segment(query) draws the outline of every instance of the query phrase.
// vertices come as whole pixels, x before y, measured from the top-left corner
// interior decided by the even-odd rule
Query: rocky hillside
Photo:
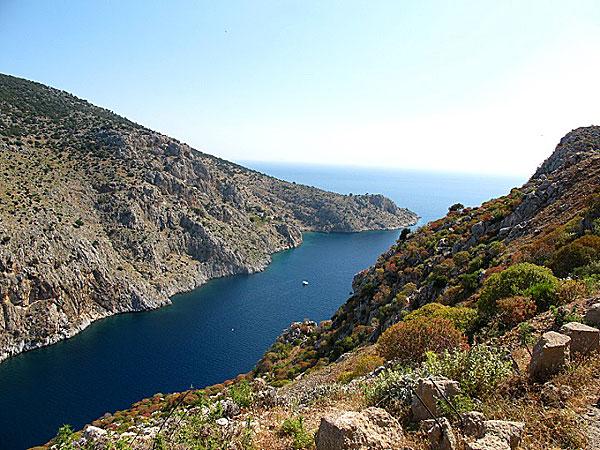
[[[317,324],[309,320],[294,323],[284,331],[252,372],[204,389],[169,395],[158,394],[135,404],[131,409],[106,415],[78,433],[64,427],[49,445],[58,448],[117,445],[134,449],[160,448],[377,449],[571,449],[600,448],[600,127],[588,127],[571,131],[525,185],[474,209],[452,204],[447,216],[411,232],[403,230],[398,241],[373,266],[355,276],[352,295],[330,320]]]
[[[67,93],[15,77],[0,75],[0,292],[0,359],[72,336],[97,319],[119,313],[155,308],[168,304],[170,295],[197,287],[212,278],[264,270],[272,253],[300,245],[303,231],[340,232],[399,228],[416,223],[417,216],[380,195],[345,196],[279,180],[197,151],[176,140],[147,129],[109,111],[94,106]]]
[[[491,200],[476,208],[464,208],[461,204],[451,205],[447,216],[423,226],[413,233],[403,232],[396,244],[380,257],[374,265],[356,275],[353,281],[353,294],[329,321],[323,323],[306,342],[296,349],[290,366],[287,351],[284,358],[279,357],[276,345],[259,364],[258,371],[269,373],[277,379],[284,379],[288,371],[310,367],[337,359],[343,353],[368,342],[375,342],[381,334],[411,311],[431,302],[453,306],[478,307],[478,299],[485,279],[518,263],[530,263],[551,268],[557,277],[575,276],[574,271],[578,268],[581,277],[595,275],[600,269],[594,264],[600,257],[600,220],[600,126],[575,129],[562,139],[554,152],[522,187],[514,189],[506,196]],[[503,326],[497,316],[491,317],[479,308],[478,325],[495,331]]]

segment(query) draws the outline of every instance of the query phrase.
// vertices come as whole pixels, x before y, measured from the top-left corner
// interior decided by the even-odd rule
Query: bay
[[[305,233],[303,246],[274,255],[272,264],[262,273],[213,280],[197,290],[174,297],[172,306],[148,312],[115,316],[95,323],[72,339],[11,358],[0,365],[0,450],[21,449],[44,443],[54,436],[58,427],[68,422],[77,430],[105,413],[127,408],[134,402],[158,392],[182,391],[192,386],[199,388],[226,380],[250,370],[283,329],[293,321],[308,318],[318,321],[328,319],[347,298],[353,275],[372,264],[397,238],[398,230],[345,234]],[[342,168],[245,162],[245,165],[280,178],[343,193],[384,193],[401,206],[408,207],[422,216],[421,224],[444,215],[449,205],[458,202],[473,206],[504,193],[525,181],[525,177],[507,177],[377,169]],[[303,287],[302,280],[310,281]]]

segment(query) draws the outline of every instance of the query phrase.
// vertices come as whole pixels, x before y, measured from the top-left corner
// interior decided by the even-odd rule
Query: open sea
[[[20,450],[47,442],[64,423],[79,429],[105,413],[125,409],[135,402],[158,392],[182,391],[192,386],[199,388],[224,381],[251,370],[263,353],[290,322],[307,318],[317,321],[328,319],[347,298],[353,275],[372,264],[398,237],[398,230],[344,234],[305,233],[303,246],[274,255],[272,264],[262,273],[246,276],[234,276],[211,281],[197,290],[174,297],[172,306],[149,312],[119,315],[95,323],[72,339],[14,357],[0,364],[0,450]],[[526,181],[526,177],[463,174],[385,169],[372,169],[245,162],[246,166],[279,178],[342,193],[383,193],[402,207],[407,207],[422,216],[419,225],[445,215],[448,206],[459,201],[467,206],[476,206],[491,198],[500,196]],[[309,280],[309,286],[302,286],[302,280]]]

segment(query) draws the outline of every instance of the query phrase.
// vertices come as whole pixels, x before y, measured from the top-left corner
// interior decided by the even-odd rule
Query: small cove
[[[86,330],[68,341],[11,358],[0,365],[0,449],[20,449],[47,442],[62,424],[68,423],[77,429],[105,413],[127,408],[134,402],[157,392],[181,391],[192,385],[199,388],[226,380],[251,369],[280,332],[292,321],[308,318],[318,321],[329,318],[348,296],[353,274],[367,267],[397,239],[397,230],[348,234],[331,234],[305,233],[302,247],[274,255],[272,264],[262,273],[248,276],[236,276],[215,280],[192,292],[174,297],[172,306],[149,312],[116,316],[94,323]],[[450,204],[460,201],[468,205],[476,205],[489,198],[503,194],[525,180],[518,177],[496,177],[383,170],[337,169],[324,167],[247,164],[252,167],[278,177],[343,193],[380,192],[392,198],[398,205],[408,207],[423,216],[422,223],[443,215]],[[301,280],[309,280],[309,286],[303,286]]]

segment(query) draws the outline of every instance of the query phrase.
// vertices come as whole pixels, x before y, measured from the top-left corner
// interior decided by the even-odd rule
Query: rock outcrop
[[[534,347],[532,357],[529,366],[529,373],[532,378],[544,380],[550,376],[559,372],[569,360],[570,356],[569,345],[572,339],[567,336],[553,331],[544,333]]]
[[[592,352],[598,351],[600,348],[600,330],[578,322],[571,322],[564,325],[560,328],[560,333],[570,337],[570,352],[571,356],[586,355]]]
[[[488,420],[483,423],[482,437],[470,443],[466,443],[465,448],[468,450],[512,450],[519,447],[525,427],[524,423],[520,422],[493,420]]]
[[[348,411],[328,415],[322,418],[315,440],[317,450],[344,450],[348,449],[357,450],[397,449],[403,436],[403,430],[397,420],[384,410],[379,408],[371,407],[361,412]]]
[[[585,315],[585,319],[586,323],[596,327],[600,327],[600,303],[593,303],[587,310]]]
[[[421,429],[425,434],[430,444],[431,450],[455,450],[457,447],[457,441],[451,425],[449,421],[446,417],[441,417],[436,419],[428,419],[421,422]]]
[[[0,75],[0,170],[3,175],[0,202],[0,359],[73,336],[97,319],[120,313],[146,310],[168,305],[171,295],[193,289],[213,278],[261,271],[268,265],[272,253],[301,245],[303,231],[350,232],[379,229],[395,229],[414,224],[418,216],[380,195],[360,195],[346,196],[286,182],[197,151],[176,140],[150,130],[64,92],[18,78]]]
[[[454,396],[460,393],[460,386],[458,382],[440,377],[428,378],[419,379],[415,388],[415,392],[412,399],[411,407],[413,420],[418,421],[430,419],[432,413],[436,418],[439,414],[438,402],[446,398],[450,399]]]

